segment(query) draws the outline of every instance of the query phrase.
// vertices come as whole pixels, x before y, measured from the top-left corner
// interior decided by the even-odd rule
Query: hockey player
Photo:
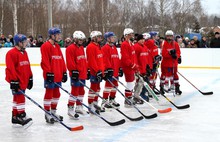
[[[178,59],[180,63],[180,59],[181,61],[180,55],[181,53],[180,48],[178,44],[174,39],[174,34],[172,30],[168,30],[165,34],[166,37],[164,41],[161,45],[162,54],[161,71],[162,72],[161,77],[160,89],[163,94],[166,89],[168,92],[169,84],[169,79],[171,84],[170,88],[171,90],[174,89],[175,93],[179,95],[181,95],[182,92],[180,91],[179,78],[177,73],[178,67]]]
[[[89,91],[88,98],[88,103],[90,107],[91,108],[98,113],[101,111],[102,112],[106,111],[98,105],[98,96],[93,92],[99,93],[100,89],[100,82],[102,81],[104,74],[104,68],[103,55],[100,44],[102,40],[102,33],[99,31],[92,31],[90,35],[91,39],[91,41],[89,45],[87,47],[86,52],[88,64],[88,69],[89,67],[91,75],[90,78],[91,85],[90,88],[94,91]]]
[[[121,45],[121,65],[125,76],[125,80],[127,83],[127,87],[129,90],[126,89],[125,92],[125,97],[127,97],[130,101],[125,100],[124,105],[125,103],[125,107],[129,107],[133,104],[134,105],[135,103],[132,98],[132,91],[130,90],[133,90],[135,85],[135,72],[139,72],[139,70],[136,59],[135,52],[132,41],[133,41],[134,37],[134,32],[132,29],[128,28],[124,29],[124,33],[125,40]]]
[[[105,73],[104,77],[106,81],[105,83],[105,87],[103,92],[103,96],[104,100],[102,103],[102,107],[108,108],[112,108],[112,104],[114,107],[118,107],[121,105],[115,101],[116,91],[116,89],[111,85],[107,79],[108,79],[116,86],[118,86],[118,82],[111,77],[113,76],[117,79],[119,75],[122,76],[122,70],[120,67],[120,61],[119,57],[118,52],[115,45],[114,46],[115,40],[115,34],[112,32],[108,32],[104,34],[104,37],[107,42],[102,48],[104,62],[105,64]]]
[[[61,82],[66,82],[67,80],[66,66],[65,63],[60,47],[57,43],[60,39],[61,30],[59,28],[53,27],[48,30],[49,38],[49,40],[44,43],[40,48],[41,52],[41,67],[43,71],[44,82],[44,86],[46,90],[44,98],[44,109],[53,114],[61,121],[63,120],[63,116],[58,115],[56,112],[57,105],[60,97],[60,92],[59,87],[54,84],[54,82],[55,82],[61,85]],[[56,122],[50,115],[46,114],[45,113],[45,118],[47,123],[51,123],[52,125],[55,121]]]
[[[79,80],[85,84],[85,81],[87,77],[87,62],[84,51],[83,43],[86,38],[84,33],[81,31],[75,31],[73,34],[73,38],[74,42],[66,48],[66,57],[67,69],[68,69],[71,80],[71,94],[77,98],[78,98],[79,101],[77,101],[72,97],[71,96],[69,97],[68,106],[68,114],[69,116],[75,118],[73,119],[77,119],[79,115],[77,114],[86,115],[87,113],[83,108],[81,101],[83,101],[84,95],[85,94],[84,87],[82,84],[80,84]],[[74,106],[76,102],[76,107],[74,110]]]
[[[26,125],[32,124],[32,118],[30,118],[26,116],[25,107],[25,97],[23,93],[19,91],[21,90],[21,91],[25,92],[26,89],[31,89],[33,85],[33,77],[27,52],[26,53],[25,49],[27,45],[27,39],[25,35],[21,34],[16,34],[14,37],[14,41],[15,47],[8,51],[6,55],[6,71],[5,69],[6,75],[6,81],[10,83],[10,88],[12,91],[13,97],[12,120],[12,124],[18,124],[24,126],[28,126]]]
[[[150,32],[149,34],[151,38],[146,40],[145,43],[146,46],[148,47],[149,51],[150,54],[148,55],[150,56],[149,59],[149,64],[152,72],[151,73],[150,80],[150,84],[149,84],[150,86],[156,94],[158,94],[160,93],[155,90],[154,90],[156,83],[157,73],[157,69],[159,65],[160,60],[161,62],[161,57],[158,52],[158,48],[155,42],[157,35],[157,33],[155,32]]]
[[[137,63],[139,67],[140,76],[142,77],[144,81],[148,83],[149,81],[148,77],[150,76],[151,68],[150,70],[149,63],[149,52],[147,46],[144,45],[144,40],[145,42],[144,36],[141,34],[140,33],[137,37],[137,42],[134,46],[136,56],[137,60]],[[142,99],[141,100],[140,95],[147,100],[149,100],[145,94],[146,92],[146,88],[142,86],[144,85],[142,81],[138,78],[137,78],[135,87],[134,88],[135,92],[134,93],[134,101],[138,104],[142,104],[144,103]]]

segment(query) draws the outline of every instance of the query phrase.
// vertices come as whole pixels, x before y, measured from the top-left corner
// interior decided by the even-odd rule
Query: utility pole
[[[52,0],[48,0],[48,29],[51,28],[53,24],[52,23]]]

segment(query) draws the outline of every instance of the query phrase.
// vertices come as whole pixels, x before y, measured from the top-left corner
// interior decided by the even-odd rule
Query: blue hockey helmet
[[[23,42],[27,40],[27,37],[25,35],[21,34],[16,34],[13,39],[14,39],[14,44],[17,45],[18,45],[19,42]]]
[[[152,31],[149,33],[151,37],[158,35],[157,34],[157,32],[153,31]]]
[[[62,33],[61,32],[61,30],[60,29],[56,27],[53,27],[49,29],[48,32],[49,35],[54,35]]]
[[[113,36],[114,36],[116,35],[112,32],[106,32],[104,35],[105,40],[106,39],[109,38]]]

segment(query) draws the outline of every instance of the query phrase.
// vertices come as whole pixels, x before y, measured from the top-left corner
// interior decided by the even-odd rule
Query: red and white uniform
[[[161,70],[162,74],[161,75],[161,83],[163,84],[168,82],[165,82],[166,77],[167,78],[172,78],[170,79],[173,80],[173,75],[174,77],[174,83],[176,84],[178,84],[178,80],[179,78],[177,73],[178,61],[179,60],[177,60],[180,56],[181,53],[180,48],[177,42],[175,41],[170,42],[170,43],[165,40],[164,41],[162,44],[161,49],[162,55]],[[173,59],[169,52],[171,50],[174,49],[176,50],[177,59],[175,59]],[[173,84],[173,82],[171,81],[171,84]]]
[[[98,71],[102,71],[103,76],[104,74],[104,69],[103,54],[101,50],[101,49],[100,45],[94,42],[91,42],[87,47],[86,52],[88,64],[88,68],[90,69],[91,77],[96,77],[96,75]],[[88,99],[88,103],[90,104],[94,102],[92,101],[98,101],[98,97],[94,92],[90,91],[89,90]],[[100,82],[91,82],[91,84],[90,88],[97,93],[101,92],[100,91]]]
[[[10,83],[12,80],[15,81],[19,81],[19,85],[21,90],[25,90],[27,88],[30,77],[32,77],[32,72],[30,66],[30,64],[27,52],[25,51],[22,52],[15,47],[13,48],[7,52],[6,57],[6,71],[5,69],[6,76],[5,80]],[[18,94],[20,95],[13,95],[13,115],[15,116],[24,112],[25,112],[25,98],[23,94]]]
[[[149,54],[147,46],[139,44],[140,43],[136,43],[134,46],[135,51],[137,60],[137,63],[139,67],[140,74],[146,74],[146,68],[148,64],[149,66]]]
[[[129,41],[124,41],[121,45],[121,64],[125,77],[125,79],[127,83],[127,87],[131,90],[133,90],[134,86],[135,75],[134,75],[135,73],[135,69],[137,72],[137,68],[133,68],[136,66],[138,66],[137,63],[135,52],[135,50],[133,45],[134,44]],[[125,96],[128,97],[132,96],[132,92],[128,90],[125,90]]]
[[[111,46],[108,44],[107,44],[102,47],[103,57],[105,65],[105,70],[110,68],[113,69],[114,73],[113,71],[113,76],[117,78],[118,76],[120,65],[120,61],[118,52],[116,46]],[[112,86],[108,81],[106,81],[105,86],[105,88],[103,92],[103,98],[108,100],[109,94],[111,98],[114,99],[116,94],[116,89],[113,87]],[[118,82],[117,81],[113,79],[112,82],[115,86],[118,86]]]
[[[62,81],[63,73],[66,72],[66,65],[59,45],[56,43],[53,45],[48,41],[42,45],[40,49],[41,51],[41,67],[43,71],[43,76],[45,81],[46,79],[46,74],[49,73],[54,73],[54,82],[60,82]],[[56,109],[60,96],[60,92],[58,87],[54,87],[53,89],[46,88],[46,92],[44,98],[44,108],[49,111],[51,107],[51,109]]]
[[[148,39],[144,44],[148,47],[149,51],[149,65],[152,70],[153,68],[153,63],[155,62],[154,59],[155,56],[159,55],[158,48],[156,45],[154,40],[152,39]],[[150,88],[154,88],[156,83],[157,74],[156,72],[152,72],[152,75],[150,77],[150,84],[148,84],[152,87]]]
[[[72,75],[72,70],[77,70],[79,73],[79,79],[81,80],[85,80],[87,77],[87,61],[85,56],[84,47],[82,46],[79,47],[75,44],[70,44],[66,49],[66,60],[67,68],[69,72],[70,78]],[[80,100],[83,101],[84,93],[85,95],[84,87],[82,85],[76,86],[72,85],[71,88],[71,94],[76,97]],[[69,97],[69,100],[68,105],[70,106],[74,106],[75,102],[77,105],[81,105],[81,102],[79,101],[76,102],[72,97]]]

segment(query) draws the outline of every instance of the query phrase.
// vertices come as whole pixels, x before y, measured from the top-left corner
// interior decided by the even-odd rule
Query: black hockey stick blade
[[[99,117],[111,126],[117,126],[125,123],[125,119],[120,120],[115,122],[110,122],[105,119],[101,116]]]
[[[213,92],[203,92],[199,90],[200,93],[204,95],[213,95]]]
[[[142,116],[146,119],[152,119],[157,117],[157,113],[155,113],[151,115],[147,116],[143,114],[140,110],[135,107],[138,111],[141,115],[142,113]]]
[[[143,119],[143,117],[141,116],[136,118],[132,118],[126,115],[118,109],[115,109],[124,116],[131,121],[139,121]]]

